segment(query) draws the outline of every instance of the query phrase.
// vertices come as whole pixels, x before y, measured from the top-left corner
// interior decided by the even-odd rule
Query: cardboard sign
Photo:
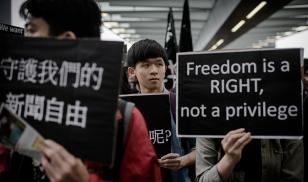
[[[197,137],[195,136],[218,137],[222,137],[231,130],[239,128],[244,128],[252,133],[252,136],[256,138],[297,138],[302,136],[302,90],[300,70],[300,66],[303,59],[302,49],[262,49],[257,50],[220,51],[214,52],[184,53],[178,54],[177,111],[177,131],[180,136]]]
[[[117,103],[120,69],[121,65],[123,42],[102,41],[94,39],[63,40],[36,38],[0,37],[0,102],[6,105],[31,125],[45,138],[52,139],[61,144],[69,151],[75,155],[84,159],[96,161],[106,164],[111,164],[113,157],[115,126],[115,114]]]
[[[153,94],[149,95],[139,94],[132,94],[130,95],[121,95],[122,99],[135,103],[135,105],[141,112],[144,117],[149,131],[149,135],[152,142],[154,146],[156,153],[159,158],[171,152],[171,117],[169,99],[169,94]]]

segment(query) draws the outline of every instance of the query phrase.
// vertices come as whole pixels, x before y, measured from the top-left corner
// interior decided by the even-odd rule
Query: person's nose
[[[150,68],[150,73],[152,74],[156,74],[154,75],[158,74],[158,67],[157,69],[156,65],[151,65]]]

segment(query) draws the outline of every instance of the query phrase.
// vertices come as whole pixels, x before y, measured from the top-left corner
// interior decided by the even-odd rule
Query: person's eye
[[[26,28],[26,33],[31,34],[35,33],[36,29],[35,31],[35,28],[34,28],[30,26]]]
[[[37,30],[35,26],[29,25],[27,27],[26,25],[25,32],[27,34],[34,34]]]
[[[162,62],[158,62],[156,65],[160,67],[164,66],[164,63]]]
[[[143,64],[142,67],[147,68],[149,67],[149,64]]]

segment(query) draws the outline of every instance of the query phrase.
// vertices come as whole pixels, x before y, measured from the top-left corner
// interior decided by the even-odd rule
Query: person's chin
[[[161,82],[157,81],[152,81],[147,85],[152,88],[156,88],[160,86],[161,84]]]

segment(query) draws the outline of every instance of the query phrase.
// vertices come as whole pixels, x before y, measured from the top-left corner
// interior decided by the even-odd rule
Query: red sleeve
[[[125,182],[161,182],[161,175],[160,168],[154,148],[149,138],[148,134],[148,130],[145,123],[143,116],[137,108],[134,108],[132,112],[131,119],[129,123],[128,133],[126,140],[126,148],[124,154],[120,172],[120,181]]]
[[[0,181],[3,181],[4,179],[5,174],[7,166],[7,161],[8,163],[10,153],[10,149],[7,148],[0,144]]]
[[[110,181],[106,181],[101,179],[98,174],[94,173],[89,173],[89,178],[88,182],[112,182]]]

